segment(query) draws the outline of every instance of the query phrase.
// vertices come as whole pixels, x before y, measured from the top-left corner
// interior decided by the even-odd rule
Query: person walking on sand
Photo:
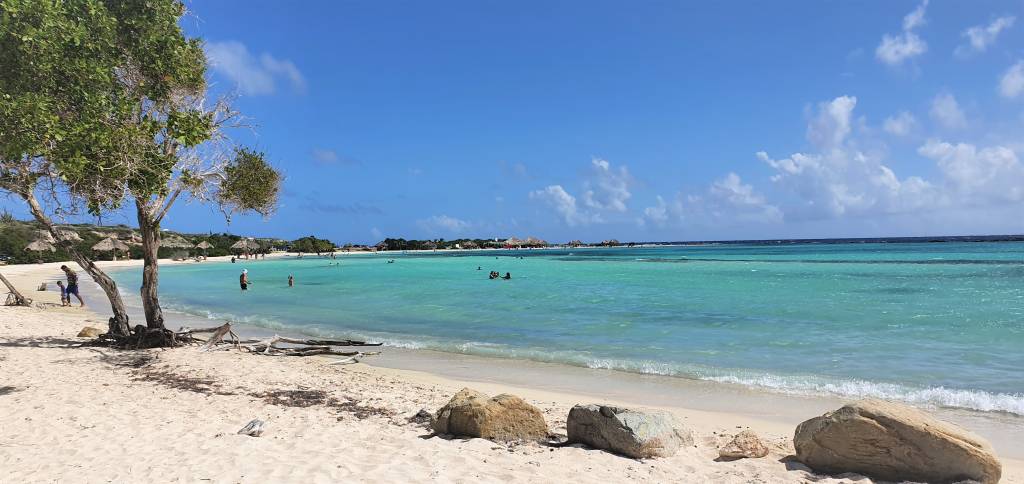
[[[74,271],[65,265],[61,265],[61,269],[66,275],[68,284],[66,290],[68,303],[70,306],[70,298],[72,294],[80,301],[80,307],[84,307],[84,299],[79,295],[78,276]]]
[[[241,291],[247,291],[248,286],[250,282],[247,275],[247,269],[243,269],[240,275],[239,279]]]

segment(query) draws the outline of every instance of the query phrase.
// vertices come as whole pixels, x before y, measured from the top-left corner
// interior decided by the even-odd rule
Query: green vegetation
[[[254,212],[268,217],[275,209],[282,177],[260,152],[232,145],[228,132],[242,126],[239,113],[224,99],[207,102],[206,61],[201,39],[186,36],[178,23],[186,8],[180,0],[0,0],[0,102],[0,188],[24,200],[37,220],[66,255],[80,264],[107,293],[115,316],[110,332],[122,335],[128,334],[127,315],[115,283],[94,264],[76,241],[62,238],[52,222],[53,216],[79,213],[83,208],[95,216],[134,201],[144,262],[141,294],[148,328],[160,339],[167,337],[157,296],[161,224],[179,197],[217,204],[227,218],[236,213]]]
[[[331,252],[336,247],[334,243],[326,239],[320,239],[311,235],[300,238],[291,242],[288,249],[291,252],[314,253],[318,253]]]

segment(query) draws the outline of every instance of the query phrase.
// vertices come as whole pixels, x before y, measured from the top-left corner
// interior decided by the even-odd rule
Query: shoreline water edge
[[[792,430],[797,423],[840,406],[851,398],[832,395],[793,395],[762,390],[732,383],[580,367],[555,363],[440,352],[427,349],[411,349],[386,346],[382,355],[365,359],[366,371],[395,378],[445,385],[449,388],[466,385],[494,393],[508,391],[539,400],[613,403],[667,409],[683,415],[699,430],[712,434],[736,426],[754,428],[784,447],[792,439]],[[965,427],[988,439],[1004,460],[1003,482],[1024,482],[1024,418],[1007,412],[983,412],[963,409],[926,407],[932,414]],[[57,280],[59,263],[34,266],[5,268],[19,287]],[[77,314],[102,321],[104,299],[90,281],[84,286],[91,314],[68,310],[72,318]],[[203,317],[169,309],[170,326],[209,326],[215,322]],[[287,330],[241,324],[236,327],[246,336],[259,336],[279,332],[284,335]],[[723,482],[742,482],[741,476],[758,475],[761,470],[742,468],[729,470],[736,473],[731,479],[721,475]],[[129,288],[123,287],[133,320],[138,320],[138,299]],[[102,263],[105,269],[133,268],[140,261],[122,261],[115,263]],[[768,482],[798,480],[799,475],[764,476]],[[64,308],[54,308],[54,313],[64,312]]]
[[[880,398],[903,402],[931,411],[983,433],[991,433],[993,442],[1024,443],[1024,396],[938,388],[914,388],[869,381],[804,380],[807,384],[793,387],[793,381],[767,374],[744,378],[728,373],[707,377],[661,371],[608,364],[592,365],[587,362],[566,362],[534,355],[525,358],[477,351],[465,346],[436,349],[408,341],[399,341],[359,332],[338,332],[331,328],[303,326],[294,321],[255,322],[206,311],[184,312],[172,298],[164,297],[165,309],[179,322],[173,327],[214,325],[230,320],[240,333],[253,338],[272,335],[355,338],[384,343],[386,350],[383,355],[367,359],[366,364],[402,370],[417,370],[457,379],[528,386],[542,385],[547,390],[587,395],[597,387],[620,401],[651,402],[656,405],[724,411],[786,423],[794,422],[809,413],[817,414],[858,398]],[[134,321],[141,318],[141,301],[135,293],[120,287]],[[349,254],[345,257],[388,257],[387,252],[377,255]],[[97,287],[89,287],[91,297],[103,298]],[[500,250],[471,251],[462,253],[501,254]],[[294,260],[293,256],[277,254],[271,260]],[[112,271],[114,275],[129,268],[122,265]],[[1024,458],[1023,450],[1013,457]],[[247,261],[239,260],[238,270]],[[226,258],[210,262],[225,263]],[[253,261],[255,268],[262,261]]]

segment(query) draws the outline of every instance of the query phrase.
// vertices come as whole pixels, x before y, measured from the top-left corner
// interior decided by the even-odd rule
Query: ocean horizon
[[[820,241],[731,242],[644,247],[352,254],[334,260],[312,256],[165,266],[161,271],[161,301],[165,308],[217,321],[226,320],[283,331],[377,341],[398,347],[527,360],[729,383],[783,394],[889,398],[919,405],[1024,415],[1024,382],[1018,377],[1024,358],[1024,243],[1008,236]],[[113,273],[122,288],[138,286],[139,271],[124,270]],[[242,294],[236,280],[241,269],[249,270],[250,289]],[[512,275],[510,280],[489,280],[491,270]],[[287,287],[287,275],[295,275],[296,287]]]

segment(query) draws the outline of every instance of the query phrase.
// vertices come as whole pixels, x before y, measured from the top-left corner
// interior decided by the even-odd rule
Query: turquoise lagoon
[[[1024,242],[976,242],[972,243],[881,243],[666,246],[631,248],[455,252],[353,255],[332,260],[313,257],[166,266],[161,269],[161,297],[166,308],[216,320],[228,320],[293,332],[381,341],[389,345],[734,383],[782,393],[885,397],[925,405],[1024,414]],[[123,288],[139,287],[140,270],[126,270],[114,275]],[[238,290],[238,274],[245,267],[253,283],[245,294]],[[490,270],[512,273],[512,280],[488,280]],[[287,275],[295,275],[296,287],[287,287]]]

